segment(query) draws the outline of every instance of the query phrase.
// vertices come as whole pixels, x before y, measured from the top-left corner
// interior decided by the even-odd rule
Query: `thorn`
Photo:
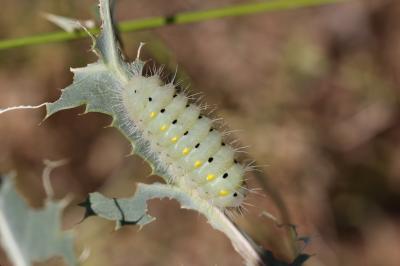
[[[85,219],[91,216],[96,216],[96,214],[93,209],[92,209],[90,200],[90,196],[88,196],[84,201],[78,204],[78,206],[85,208],[85,213],[83,218],[81,222]]]
[[[139,48],[138,48],[136,60],[140,60],[140,55],[142,47],[146,44],[144,42],[140,42]]]

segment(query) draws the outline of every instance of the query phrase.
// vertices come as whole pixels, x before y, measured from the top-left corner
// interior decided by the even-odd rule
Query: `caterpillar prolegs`
[[[165,166],[170,176],[175,178],[171,181],[179,186],[190,189],[194,189],[202,198],[210,201],[215,206],[223,208],[240,206],[246,194],[244,179],[245,167],[236,161],[234,148],[224,142],[222,134],[215,127],[213,120],[202,114],[200,106],[189,101],[188,96],[178,90],[172,82],[164,85],[158,74],[147,77],[142,75],[134,75],[121,91],[121,98],[127,115],[136,128],[150,145],[150,152],[155,154]]]

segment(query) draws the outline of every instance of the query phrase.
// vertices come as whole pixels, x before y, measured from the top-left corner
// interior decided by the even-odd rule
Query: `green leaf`
[[[116,221],[117,223],[117,228],[124,225],[131,224],[136,224],[141,227],[155,220],[156,219],[147,213],[148,210],[147,201],[156,198],[161,199],[165,198],[177,200],[183,209],[199,210],[211,207],[207,204],[203,205],[204,201],[196,199],[195,195],[190,195],[179,188],[171,185],[158,183],[148,184],[139,183],[133,197],[120,199],[108,198],[97,192],[90,194],[88,198],[81,206],[85,207],[88,215],[96,215],[109,220]],[[206,212],[211,215],[212,211]]]
[[[131,198],[108,198],[97,192],[90,194],[86,201],[79,205],[86,208],[86,217],[94,215],[116,222],[116,228],[126,225],[138,225],[141,227],[155,220],[156,219],[148,214],[148,210],[147,201],[155,198],[161,199],[165,198],[177,200],[183,209],[194,210],[203,214],[209,223],[216,229],[224,233],[231,241],[235,249],[244,259],[248,265],[262,265],[258,253],[262,251],[258,246],[234,225],[230,219],[225,215],[223,211],[210,205],[208,202],[200,198],[195,194],[190,193],[172,185],[156,183],[152,184],[146,184],[138,183],[136,193]]]
[[[147,201],[151,199],[160,198],[158,199],[166,198],[178,200],[183,208],[194,209],[192,199],[187,194],[173,186],[156,183],[151,185],[143,184],[138,184],[136,193],[132,197],[124,199],[111,199],[106,197],[99,193],[91,193],[86,201],[80,205],[86,207],[86,213],[96,215],[103,218],[117,222],[117,228],[124,225],[135,224],[139,225],[141,227],[156,219],[147,213],[148,210]]]
[[[150,163],[154,173],[163,177],[167,180],[170,179],[162,165],[158,164],[158,159],[146,152],[149,145],[137,131],[133,131],[125,112],[121,111],[121,101],[119,94],[126,82],[134,75],[141,75],[144,63],[138,59],[131,63],[125,62],[121,54],[112,23],[111,8],[108,1],[104,0],[100,0],[100,6],[101,16],[103,20],[102,30],[98,38],[93,38],[94,43],[93,50],[99,57],[99,61],[82,68],[72,69],[74,76],[74,80],[72,84],[63,90],[60,98],[55,102],[46,104],[47,113],[46,118],[59,111],[76,107],[86,104],[86,112],[97,112],[109,115],[113,118],[112,125],[121,131],[128,139],[131,143],[135,154],[147,159]]]
[[[90,28],[94,28],[96,23],[92,20],[86,20],[82,21],[75,19],[67,17],[57,15],[48,13],[46,13],[42,15],[49,21],[66,31],[70,33],[82,29],[82,27]]]
[[[100,0],[100,12],[103,22],[101,33],[97,38],[93,38],[94,42],[93,48],[95,53],[100,57],[98,61],[83,68],[73,69],[74,75],[74,80],[72,84],[62,91],[61,97],[55,102],[46,104],[47,112],[46,118],[62,110],[76,107],[85,104],[87,112],[100,112],[111,116],[113,120],[112,126],[120,130],[132,145],[134,152],[148,161],[152,167],[154,173],[162,177],[167,181],[173,179],[167,173],[156,154],[147,152],[149,144],[141,135],[139,131],[133,129],[132,124],[125,111],[120,98],[120,92],[126,83],[134,75],[141,75],[144,63],[138,59],[131,63],[124,61],[115,35],[110,4],[108,0]],[[117,226],[125,224],[137,224],[141,226],[151,222],[154,218],[147,214],[147,200],[155,198],[172,198],[177,200],[183,208],[193,209],[203,214],[214,228],[223,232],[231,241],[236,250],[242,255],[248,265],[257,265],[260,259],[256,245],[241,232],[237,228],[227,217],[222,210],[214,206],[208,201],[198,196],[195,191],[190,191],[172,184],[165,185],[159,184],[145,185],[139,183],[137,192],[133,197],[126,199],[108,199],[98,193],[91,194],[85,205],[88,215],[95,214],[107,219],[117,221]]]
[[[27,266],[31,265],[35,262],[46,260],[54,256],[62,256],[68,265],[78,265],[74,254],[73,239],[71,234],[61,232],[61,213],[65,205],[65,202],[54,202],[46,199],[44,208],[39,210],[31,209],[18,193],[15,188],[14,179],[10,178],[4,178],[3,183],[0,188],[0,237],[1,243],[13,264],[19,266]]]

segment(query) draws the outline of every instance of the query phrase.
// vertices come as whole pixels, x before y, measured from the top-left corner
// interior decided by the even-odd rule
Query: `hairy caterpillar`
[[[149,152],[155,155],[167,170],[168,175],[174,178],[173,182],[181,187],[195,190],[199,196],[209,201],[215,206],[222,208],[240,207],[246,194],[244,178],[245,167],[235,160],[235,149],[224,142],[222,134],[215,127],[213,120],[201,113],[201,107],[194,103],[190,103],[188,96],[178,90],[173,83],[163,84],[159,74],[155,74],[148,77],[144,76],[141,69],[125,84],[120,93],[123,108],[129,121],[140,134],[149,144]]]

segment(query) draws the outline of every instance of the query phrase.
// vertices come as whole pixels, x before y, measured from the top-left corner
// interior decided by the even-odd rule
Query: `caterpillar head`
[[[207,180],[205,184],[203,184],[201,188],[212,201],[213,204],[217,206],[222,208],[239,207],[243,201],[246,196],[247,192],[246,184],[244,178],[245,170],[243,166],[235,161],[231,157],[227,160],[229,165],[231,163],[231,167],[219,174],[212,174],[207,175]],[[217,165],[223,162],[215,162]]]
[[[236,190],[232,191],[230,191],[227,195],[218,197],[213,199],[213,204],[218,207],[225,208],[233,208],[240,207],[242,204],[246,196],[247,192],[246,188],[242,187],[241,187]]]

